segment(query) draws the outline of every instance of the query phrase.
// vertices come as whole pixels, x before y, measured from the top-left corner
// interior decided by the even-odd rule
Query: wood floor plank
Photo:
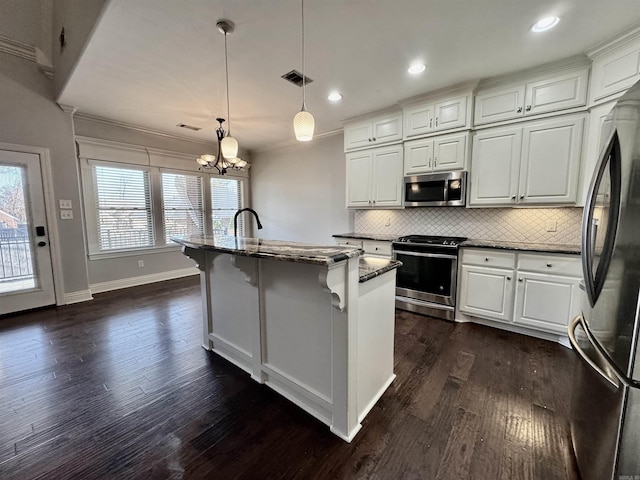
[[[94,301],[0,317],[0,478],[10,480],[39,478],[90,479],[134,478],[165,479],[216,478],[253,479],[458,479],[481,480],[577,479],[567,419],[574,354],[560,345],[472,324],[457,324],[397,310],[396,314],[395,357],[396,380],[369,413],[355,439],[348,444],[330,433],[329,428],[222,358],[201,348],[201,303],[197,276],[95,295]]]

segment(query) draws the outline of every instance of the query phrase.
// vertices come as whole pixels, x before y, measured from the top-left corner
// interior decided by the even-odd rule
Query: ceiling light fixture
[[[228,68],[227,39],[227,35],[233,33],[235,26],[232,21],[221,19],[217,23],[218,30],[225,36],[225,66],[226,88],[227,116],[229,127],[227,131],[223,130],[222,123],[226,120],[222,118],[215,118],[219,125],[216,131],[218,146],[218,155],[206,154],[202,155],[195,160],[203,168],[207,169],[216,168],[221,175],[224,175],[228,169],[242,170],[248,163],[238,157],[238,143],[236,139],[231,136],[230,121],[229,83]]]
[[[337,102],[339,101],[344,97],[339,92],[332,92],[328,95],[327,99],[333,102]]]
[[[305,60],[304,9],[304,0],[301,0],[302,36],[302,78],[303,99],[301,111],[296,114],[293,120],[294,131],[297,141],[308,141],[312,140],[315,126],[315,121],[313,116],[306,108],[306,92],[305,87],[306,83],[305,70]]]
[[[550,29],[554,27],[558,24],[560,19],[554,16],[550,16],[541,19],[534,24],[531,28],[531,32],[542,32]]]
[[[410,66],[408,70],[409,73],[415,75],[423,72],[426,68],[427,67],[423,64],[415,63]]]

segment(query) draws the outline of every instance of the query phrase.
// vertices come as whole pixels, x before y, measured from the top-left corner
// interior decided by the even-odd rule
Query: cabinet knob
[[[511,276],[507,276],[506,279],[506,280],[510,281],[511,280]]]
[[[531,105],[527,105],[525,110],[528,112],[529,111],[531,111],[532,107]]]
[[[522,113],[523,109],[522,107],[518,107],[516,111],[518,113]]]
[[[516,198],[516,195],[512,195],[511,198],[513,200],[517,199]]]
[[[487,262],[489,261],[489,258],[487,257],[485,257],[484,261]]]
[[[380,249],[377,247],[375,247],[375,251],[378,251]]]
[[[368,138],[368,141],[370,142],[373,140],[370,138]]]
[[[519,282],[523,282],[523,278],[519,278],[518,281]]]
[[[376,141],[376,137],[374,137],[371,139],[375,142]]]
[[[524,199],[524,195],[520,195],[519,199],[520,197],[520,199]]]
[[[550,267],[551,269],[552,265],[551,263],[547,263],[546,265],[549,269]]]

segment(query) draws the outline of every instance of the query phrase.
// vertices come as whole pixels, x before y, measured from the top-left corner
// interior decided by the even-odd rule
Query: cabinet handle
[[[437,157],[435,157],[434,162],[434,167],[437,166]]]
[[[516,111],[518,113],[522,113],[523,109],[522,107],[518,107]]]
[[[438,117],[436,117],[435,120],[435,125],[437,128],[438,124]]]
[[[484,261],[487,262],[489,261],[489,258],[487,257],[485,257]]]
[[[549,269],[550,267],[551,269],[552,265],[551,263],[547,263],[546,265]]]
[[[523,282],[523,278],[519,278],[518,281],[519,282]]]
[[[433,126],[433,117],[432,119],[431,117],[430,122],[429,128],[432,128]]]
[[[532,107],[531,105],[527,105],[525,110],[528,112],[529,111],[531,111]]]
[[[506,279],[506,280],[510,281],[511,280],[511,276],[507,276]]]

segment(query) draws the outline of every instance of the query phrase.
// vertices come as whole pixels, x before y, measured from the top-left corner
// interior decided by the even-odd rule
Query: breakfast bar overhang
[[[248,372],[253,379],[268,386],[329,426],[332,433],[350,442],[361,428],[361,422],[394,379],[393,362],[395,280],[397,261],[361,257],[362,250],[353,247],[314,245],[290,242],[225,236],[193,236],[173,238],[181,245],[184,254],[195,260],[200,272],[203,307],[203,346]]]

